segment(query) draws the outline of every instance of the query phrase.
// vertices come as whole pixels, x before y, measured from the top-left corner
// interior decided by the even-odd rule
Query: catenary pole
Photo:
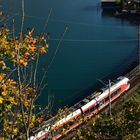
[[[111,83],[109,79],[109,112],[111,117],[111,90],[110,92]]]

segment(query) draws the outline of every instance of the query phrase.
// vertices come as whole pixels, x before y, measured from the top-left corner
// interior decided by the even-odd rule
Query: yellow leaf
[[[3,98],[1,96],[0,98],[0,104],[4,103],[3,102]]]
[[[3,90],[5,90],[7,86],[5,85],[7,84],[4,84],[1,86]]]
[[[46,51],[45,47],[41,47],[40,52],[41,53],[45,53]]]
[[[27,57],[30,55],[29,52],[25,52],[24,56]]]
[[[9,101],[12,103],[14,103],[14,98],[13,97],[9,97]]]
[[[4,74],[0,74],[0,81],[2,81],[6,75]]]
[[[46,49],[50,48],[49,47],[47,43],[46,45]]]
[[[23,59],[20,59],[19,62],[20,66],[21,65],[27,66],[27,62]]]
[[[3,91],[1,94],[1,95],[6,96],[7,94],[7,93]]]
[[[35,47],[33,45],[29,45],[29,49],[33,52],[35,51]]]

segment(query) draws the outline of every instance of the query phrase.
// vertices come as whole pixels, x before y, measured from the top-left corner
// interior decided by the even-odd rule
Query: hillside
[[[112,116],[106,113],[102,113],[97,119],[95,124],[93,118],[90,122],[90,127],[87,127],[83,129],[79,128],[77,131],[77,135],[72,138],[73,140],[76,139],[90,140],[93,139],[103,140],[107,139],[114,140],[136,140],[140,139],[140,86],[135,92],[131,98],[125,103],[120,107],[112,110]]]

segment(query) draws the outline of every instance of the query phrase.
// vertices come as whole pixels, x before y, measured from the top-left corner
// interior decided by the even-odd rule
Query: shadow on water
[[[74,101],[69,104],[68,105],[68,106],[72,106],[74,102],[75,103],[78,102],[83,99],[85,98],[92,93],[96,91],[99,91],[99,89],[104,88],[107,86],[108,86],[108,80],[115,81],[116,81],[117,78],[121,76],[124,76],[132,70],[138,65],[138,54],[136,53],[138,48],[135,48],[132,53],[119,64],[117,69],[113,70],[114,71],[109,74],[103,77],[97,78],[96,80],[97,82],[95,84],[91,85],[77,94],[80,95],[76,97]],[[135,56],[132,54],[136,54]],[[130,62],[131,60],[131,64]]]
[[[101,8],[101,4],[102,3],[98,2],[97,3],[92,5],[92,4],[84,6],[82,10],[86,11],[87,12],[100,12]]]
[[[85,11],[98,11],[96,10],[100,7],[96,5],[89,5],[87,6],[86,6],[82,9]]]
[[[78,93],[78,95],[79,95],[81,96],[77,96],[72,102],[67,105],[70,106],[75,105],[72,103],[80,102],[78,101],[82,100],[93,93],[94,92],[99,90],[100,89],[105,88],[105,85],[104,85],[99,81],[98,80],[98,78],[96,84],[92,85],[86,89]],[[112,73],[102,79],[99,79],[99,80],[104,81],[102,82],[106,84],[107,87],[108,83],[108,80],[111,79],[111,81],[115,81],[117,77],[119,77],[121,74],[122,76],[126,74],[130,71],[137,66],[138,62],[136,61],[134,61],[131,65],[127,67],[127,69],[118,74],[116,74],[114,75],[115,72]]]
[[[130,13],[124,14],[116,15],[116,10],[103,10],[101,16],[102,14],[102,18],[111,17],[113,17],[121,20],[122,21],[128,21],[133,25],[140,25],[140,15],[128,14]]]
[[[92,1],[92,3],[87,2],[81,3],[77,1],[73,3],[69,1],[64,1],[63,4],[54,0],[49,2],[49,6],[54,8],[52,17],[50,18],[55,19],[49,22],[48,28],[51,33],[52,38],[56,38],[63,28],[68,21],[70,21],[71,28],[66,37],[72,41],[66,42],[62,42],[62,45],[53,65],[52,70],[48,74],[44,82],[45,84],[48,83],[48,87],[43,91],[38,101],[40,105],[44,106],[48,104],[48,94],[54,95],[54,102],[53,109],[57,109],[58,107],[62,107],[66,105],[72,105],[78,101],[82,99],[93,92],[103,87],[101,83],[96,80],[98,78],[104,81],[112,80],[121,75],[123,75],[123,69],[131,69],[128,65],[133,63],[133,61],[124,60],[127,56],[129,60],[130,56],[128,56],[135,47],[136,43],[135,42],[129,43],[118,43],[118,45],[112,42],[99,42],[98,40],[106,40],[113,39],[111,40],[122,39],[130,39],[136,36],[136,32],[134,27],[129,30],[122,28],[116,29],[114,25],[125,27],[130,24],[124,22],[123,26],[121,25],[119,20],[115,20],[115,19],[114,15],[109,15],[103,12],[101,17],[101,12],[100,2],[97,0]],[[39,31],[42,27],[44,22],[40,16],[47,16],[48,9],[44,6],[46,2],[35,2],[32,0],[29,1],[33,1],[33,3],[29,2],[26,8],[26,15],[31,15],[34,17],[26,17],[25,28],[31,26],[31,25]],[[49,62],[51,60],[51,56],[55,50],[57,42],[52,40],[50,49],[47,55],[41,57],[39,76],[38,80],[42,76],[41,72]],[[20,16],[17,15],[15,20],[17,26],[15,26],[17,30],[20,24]],[[120,69],[115,67],[120,67],[122,60],[128,63]],[[18,10],[16,10],[18,1],[16,0],[13,12]],[[42,9],[37,12],[36,7],[40,6]],[[125,51],[124,45],[128,47],[129,51]],[[111,54],[111,59],[107,58]],[[110,32],[110,34],[106,34],[106,32]],[[34,5],[31,9],[31,5]],[[114,18],[108,18],[109,16]],[[135,55],[134,51],[132,55]],[[100,63],[101,67],[98,65]],[[97,66],[97,69],[94,67]],[[110,25],[112,26],[110,29]],[[80,24],[85,23],[87,24]],[[106,48],[104,47],[109,46]]]

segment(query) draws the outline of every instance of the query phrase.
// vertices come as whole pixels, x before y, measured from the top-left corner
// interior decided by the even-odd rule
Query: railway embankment
[[[138,110],[139,107],[137,108],[138,104],[140,105],[140,66],[138,66],[124,76],[128,77],[130,80],[130,86],[131,86],[129,90],[115,102],[111,105],[112,114],[111,118],[109,115],[106,115],[107,110],[109,110],[109,107],[99,115],[93,116],[90,120],[85,123],[84,123],[63,138],[63,140],[75,139],[79,137],[86,139],[88,137],[91,138],[95,138],[98,130],[100,130],[100,132],[98,132],[98,135],[101,134],[106,137],[107,138],[114,138],[112,137],[118,138],[122,137],[123,134],[119,135],[117,132],[120,129],[121,129],[121,131],[120,133],[124,133],[122,131],[129,131],[130,135],[130,137],[138,137],[140,136],[140,131],[137,127],[137,123],[140,123],[140,113],[138,117],[138,112],[135,112],[135,108]],[[131,122],[131,124],[132,126],[132,123],[136,123],[135,126],[138,132],[135,135],[135,136],[131,133],[131,130],[128,123],[126,122]],[[118,127],[117,129],[118,122],[119,118],[116,117],[122,117],[122,119],[126,117],[128,114],[129,116],[129,118],[122,120],[126,123],[124,128],[122,125],[122,130],[121,127],[122,124],[118,124],[120,125],[120,128]],[[114,129],[116,129],[116,133],[118,135],[113,136],[105,136],[107,134],[103,132],[106,130],[111,134],[108,135],[111,135],[112,132],[113,134]],[[139,101],[137,104],[133,98],[137,98],[136,100],[139,100]],[[120,115],[122,115],[122,112],[124,113],[124,117]],[[133,127],[132,133],[134,130],[136,131]],[[114,126],[114,128],[111,129],[112,126]],[[96,133],[93,133],[93,131],[96,131]],[[137,96],[139,96],[139,99],[136,97]],[[130,109],[129,111],[129,107],[130,105]],[[123,111],[123,109],[124,110],[126,111],[124,112]],[[114,120],[117,118],[118,120]],[[95,121],[97,118],[97,122]],[[123,122],[121,121],[121,123],[125,123]],[[100,139],[99,136],[98,139]],[[135,119],[136,117],[136,121]],[[104,131],[103,129],[104,127]]]
[[[47,124],[52,124],[52,127],[55,127],[56,124],[57,126],[61,124],[62,127],[57,131],[53,131],[50,137],[52,137],[56,139],[61,139],[68,140],[78,135],[78,137],[82,136],[83,130],[85,130],[85,131],[90,128],[94,129],[95,130],[93,126],[98,124],[98,120],[101,121],[98,119],[105,120],[104,116],[106,116],[110,119],[111,119],[113,115],[115,116],[114,110],[116,110],[116,111],[123,106],[134,93],[140,84],[140,66],[137,66],[131,71],[124,76],[126,77],[120,77],[116,80],[119,80],[116,85],[121,82],[125,80],[127,80],[127,82],[125,86],[128,85],[130,85],[130,88],[128,87],[129,90],[127,92],[125,91],[122,92],[122,96],[119,96],[110,102],[108,102],[108,98],[104,98],[107,100],[108,105],[104,106],[103,108],[99,108],[100,103],[99,96],[100,93],[102,92],[95,92],[98,94],[93,93],[89,96],[80,102],[69,108],[68,109],[63,115],[63,113],[59,113],[60,115],[56,116],[50,120],[44,123],[43,122],[41,127],[35,132],[33,133],[37,133],[37,135],[38,139],[42,139],[45,138],[44,131],[43,133],[43,128],[47,127],[44,125]],[[91,99],[90,97],[94,98],[94,100],[92,100],[92,102],[97,101],[94,103],[98,102],[97,100],[99,100],[96,110],[95,109],[93,114],[92,112],[93,110],[87,109],[89,110],[85,113],[86,112],[81,113],[83,106],[81,107],[81,104],[80,103],[89,103],[89,100],[87,99]],[[50,126],[45,129],[48,129],[49,131]],[[112,127],[112,124],[110,124],[108,125]],[[96,96],[97,97],[98,96],[95,101],[95,97]],[[73,115],[68,113],[72,113],[73,111]],[[70,122],[67,124],[68,120]],[[108,95],[109,98],[109,92],[107,95]],[[80,107],[80,109],[76,109]],[[76,112],[80,112],[79,114]],[[108,114],[109,111],[109,115],[107,115],[106,114]],[[115,86],[115,83],[111,83],[114,84]],[[102,114],[105,113],[105,114],[106,115]],[[37,132],[38,130],[38,134]]]
[[[75,139],[73,138],[77,139],[78,137],[82,137],[80,138],[85,140],[94,139],[101,140],[106,139],[117,140],[128,139],[139,140],[140,138],[140,96],[140,87],[138,87],[137,90],[134,91],[132,97],[127,100],[121,104],[123,102],[120,102],[120,107],[118,108],[115,107],[112,112],[112,114],[111,116],[105,113],[99,114],[101,115],[97,118],[96,123],[93,123],[93,120],[91,119],[86,127],[80,128],[79,129],[76,134],[71,138]]]

